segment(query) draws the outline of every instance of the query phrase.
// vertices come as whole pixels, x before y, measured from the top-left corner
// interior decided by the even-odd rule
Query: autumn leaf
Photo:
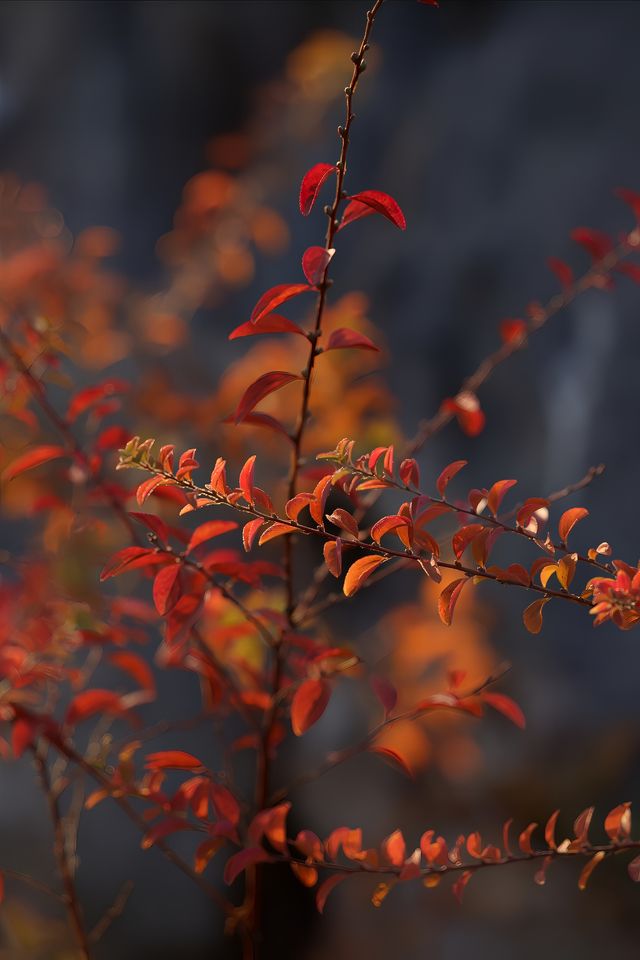
[[[368,190],[348,197],[349,202],[344,211],[340,224],[339,229],[365,216],[375,213],[381,214],[401,230],[406,230],[406,219],[400,207],[392,197],[380,191]]]
[[[331,333],[324,351],[339,349],[362,349],[374,351],[379,351],[379,347],[376,346],[371,339],[359,332],[348,328],[338,328]]]
[[[9,481],[28,470],[33,469],[43,464],[53,460],[69,456],[68,452],[64,447],[52,445],[44,445],[32,449],[15,460],[4,469],[2,473],[2,481]]]
[[[249,386],[243,395],[233,415],[236,423],[241,422],[263,398],[296,380],[302,380],[303,376],[281,371],[272,371],[261,376]]]
[[[589,512],[586,508],[579,507],[575,507],[564,512],[560,518],[558,525],[558,529],[560,540],[565,543],[570,533],[576,524],[587,516]]]
[[[291,705],[291,722],[293,731],[296,736],[301,736],[322,716],[329,702],[331,691],[329,684],[324,679],[307,679],[296,689]]]
[[[184,770],[205,770],[204,766],[198,758],[186,752],[177,750],[169,750],[152,753],[146,756],[145,761],[145,768],[153,770],[173,769]]]
[[[378,566],[385,562],[386,558],[381,556],[374,555],[364,557],[354,562],[346,574],[343,586],[343,591],[345,596],[349,597],[355,594]]]
[[[315,287],[308,284],[280,284],[267,290],[258,301],[253,310],[250,319],[253,324],[258,324],[269,314],[273,313],[273,311],[283,303],[300,295],[306,292],[315,291]]]
[[[523,621],[526,628],[531,634],[537,634],[541,631],[543,623],[543,609],[546,603],[550,600],[546,597],[535,601],[526,608],[523,613]]]
[[[300,210],[303,216],[308,216],[311,211],[316,200],[321,187],[328,177],[337,170],[336,166],[332,164],[322,163],[316,163],[304,176],[301,183],[299,199],[299,204]]]
[[[302,268],[306,278],[312,286],[317,286],[323,281],[327,267],[335,253],[335,249],[332,248],[328,249],[318,246],[314,246],[308,248],[304,253],[302,259]]]

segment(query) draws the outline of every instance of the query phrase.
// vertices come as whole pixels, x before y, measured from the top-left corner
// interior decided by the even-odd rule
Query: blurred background
[[[297,210],[298,180],[311,165],[337,157],[336,133],[354,40],[361,35],[365,4],[348,0],[253,2],[5,2],[0,4],[0,167],[26,183],[42,183],[72,235],[100,223],[122,238],[110,262],[129,292],[116,341],[93,334],[82,343],[87,369],[144,370],[140,400],[177,432],[211,437],[210,425],[223,411],[208,403],[209,385],[225,377],[227,413],[241,350],[225,339],[269,285],[301,279],[299,255],[325,233],[320,209],[304,221]],[[382,10],[357,105],[347,186],[391,192],[408,215],[405,234],[376,217],[341,234],[332,297],[361,291],[342,308],[371,318],[389,349],[385,376],[400,430],[408,437],[498,342],[498,322],[553,294],[558,285],[544,264],[550,254],[587,267],[568,232],[581,224],[617,233],[630,227],[629,212],[612,194],[619,185],[640,191],[640,140],[636,87],[640,6],[633,2],[443,2],[439,12],[410,0],[390,0]],[[637,634],[605,626],[596,632],[579,612],[550,604],[541,635],[530,636],[520,622],[524,600],[518,591],[481,589],[461,609],[453,640],[433,617],[433,600],[417,578],[390,578],[372,601],[340,609],[329,623],[339,637],[360,631],[367,654],[385,661],[398,682],[425,675],[440,658],[472,662],[479,672],[505,659],[514,665],[502,689],[518,698],[529,720],[524,735],[497,716],[476,725],[441,726],[412,744],[417,774],[414,782],[364,756],[298,793],[296,823],[324,835],[336,826],[362,824],[372,845],[400,825],[411,838],[430,826],[450,837],[477,828],[497,840],[503,819],[543,820],[558,806],[566,813],[565,830],[582,808],[594,803],[601,818],[616,803],[637,798],[640,784]],[[468,458],[465,487],[517,476],[523,496],[542,495],[579,479],[592,464],[606,463],[606,474],[568,504],[589,508],[589,544],[605,540],[629,563],[637,561],[636,495],[640,465],[635,429],[640,339],[638,290],[623,277],[613,292],[592,291],[563,312],[492,378],[480,395],[488,426],[473,440],[451,423],[420,455],[423,476],[434,478],[451,459]],[[470,885],[461,910],[447,891],[406,884],[375,911],[364,883],[345,884],[319,920],[309,895],[282,870],[269,892],[269,956],[306,958],[462,957],[534,960],[545,950],[559,957],[637,957],[638,896],[621,862],[604,863],[585,894],[576,890],[577,864],[552,867],[546,888],[537,887],[527,866],[485,872]],[[125,877],[136,884],[126,912],[100,949],[103,957],[205,958],[221,933],[219,920],[191,886],[139,848],[139,838],[106,804],[82,820],[79,886],[90,913],[98,915]],[[3,850],[28,872],[50,872],[47,827],[27,764],[1,767],[0,824]],[[40,945],[37,925],[52,929],[33,906],[11,901],[1,913],[3,958],[68,957],[68,948]],[[361,736],[366,711],[357,717],[346,689],[322,724],[284,758],[289,768]],[[216,209],[217,227],[205,235],[201,214]],[[221,940],[216,956],[233,955]]]

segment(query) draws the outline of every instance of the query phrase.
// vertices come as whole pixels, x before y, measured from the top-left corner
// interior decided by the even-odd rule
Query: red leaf
[[[187,553],[192,551],[201,544],[213,538],[238,528],[238,524],[233,521],[214,520],[205,523],[198,527],[193,533],[187,547]]]
[[[316,904],[319,914],[323,913],[329,895],[336,886],[347,878],[344,874],[336,873],[327,877],[318,889],[316,895]],[[639,877],[636,879],[640,879],[640,867],[639,870]],[[638,860],[640,866],[640,856]]]
[[[336,171],[335,165],[323,163],[318,163],[311,168],[304,176],[301,183],[299,202],[300,210],[303,216],[307,216],[311,211],[316,200],[321,187],[330,174]]]
[[[631,806],[630,802],[624,802],[613,809],[606,815],[604,826],[607,834],[611,840],[616,841],[630,837],[631,827]]]
[[[191,829],[191,825],[185,820],[174,817],[163,820],[152,827],[144,836],[141,841],[141,849],[149,849],[158,841],[174,833],[187,829]]]
[[[109,655],[108,660],[112,664],[128,673],[142,689],[151,692],[155,692],[155,682],[153,674],[150,667],[140,656],[128,651],[119,651]]]
[[[326,270],[335,252],[333,248],[329,249],[319,246],[312,246],[307,249],[303,255],[302,260],[302,267],[305,277],[311,285],[316,286],[320,284],[324,279]]]
[[[563,543],[567,540],[569,534],[575,525],[588,515],[589,511],[585,508],[575,507],[564,512],[561,517],[558,524],[559,537]]]
[[[259,863],[271,861],[271,857],[263,847],[253,847],[242,850],[230,857],[225,866],[224,873],[224,882],[228,885],[232,884],[237,877],[248,867]]]
[[[406,843],[403,835],[400,830],[395,830],[391,835],[383,840],[381,846],[381,851],[384,858],[392,865],[396,867],[402,866],[404,862],[406,854]]]
[[[125,381],[116,379],[112,379],[96,385],[85,388],[74,395],[68,408],[66,418],[71,422],[92,406],[109,397],[116,393],[121,393],[129,390],[129,384]]]
[[[159,571],[154,580],[153,589],[153,598],[155,607],[160,615],[164,616],[170,612],[179,600],[182,590],[180,581],[181,567],[179,563],[175,562]]]
[[[167,524],[154,514],[141,513],[132,511],[129,515],[144,525],[156,535],[163,543],[166,547],[170,534],[170,530]]]
[[[355,561],[349,569],[344,580],[343,589],[345,596],[349,597],[356,593],[367,579],[375,570],[379,566],[384,562],[386,558],[381,556],[374,555],[367,556]]]
[[[436,485],[441,497],[444,498],[446,489],[450,481],[454,478],[456,474],[466,466],[468,462],[465,460],[459,460],[451,463],[443,469],[436,482]]]
[[[583,891],[587,888],[588,881],[595,868],[605,857],[605,851],[600,851],[596,852],[583,868],[579,877],[578,886],[581,891]]]
[[[37,725],[30,719],[19,717],[13,723],[11,731],[11,741],[14,758],[19,759],[27,748],[33,743],[37,730]]]
[[[249,414],[258,403],[268,395],[280,389],[293,381],[304,379],[299,375],[278,371],[272,371],[261,376],[248,387],[240,401],[234,415],[235,422],[239,423]]]
[[[574,281],[574,276],[571,267],[563,261],[557,258],[551,257],[547,259],[548,268],[552,271],[559,281],[564,291],[571,287]]]
[[[370,190],[350,196],[339,227],[340,230],[349,223],[375,212],[385,217],[401,230],[406,230],[406,220],[400,207],[392,197],[380,191]]]
[[[517,726],[524,730],[526,724],[526,719],[519,705],[512,699],[504,694],[491,692],[487,692],[482,695],[483,700],[510,720]]]
[[[100,712],[119,714],[124,712],[122,706],[120,697],[112,691],[103,689],[93,689],[82,691],[72,700],[65,717],[65,724],[74,725]]]
[[[379,351],[379,348],[367,336],[349,328],[338,328],[331,333],[325,349],[324,347],[325,352],[329,350],[352,348]]]
[[[455,606],[464,586],[468,581],[468,577],[463,577],[455,580],[448,584],[443,590],[440,595],[438,603],[438,610],[441,621],[447,626],[451,626]]]
[[[467,547],[475,537],[486,529],[484,525],[476,523],[472,523],[465,526],[455,533],[452,539],[452,546],[455,556],[459,560]]]
[[[235,328],[228,336],[229,340],[265,334],[276,333],[294,333],[299,335],[306,336],[305,332],[296,324],[283,316],[273,313],[267,313],[257,322],[248,321]]]
[[[522,852],[529,855],[532,855],[534,851],[532,846],[531,839],[532,835],[538,826],[537,822],[532,822],[520,833],[518,840],[519,846]]]
[[[22,473],[55,459],[68,456],[68,452],[64,447],[52,445],[44,445],[32,449],[15,460],[3,470],[2,477],[2,481],[10,481]]]
[[[152,770],[175,769],[182,770],[204,770],[204,766],[200,760],[191,754],[181,751],[175,750],[166,750],[153,753],[146,756],[145,761],[145,768]]]
[[[329,702],[331,691],[329,684],[323,679],[307,679],[296,689],[291,705],[291,722],[293,731],[296,736],[304,734],[323,714]]]
[[[159,487],[168,483],[167,479],[161,476],[153,475],[139,485],[136,491],[136,499],[138,504],[142,506],[148,497]]]
[[[271,288],[262,295],[253,310],[250,319],[252,323],[257,324],[265,317],[270,314],[279,306],[283,303],[308,291],[315,291],[314,287],[308,284],[280,284]]]
[[[100,575],[101,581],[117,575],[126,569],[132,569],[151,564],[167,562],[167,556],[151,548],[132,546],[119,551],[107,562]]]
[[[211,783],[210,788],[213,802],[217,815],[222,819],[236,826],[240,819],[240,807],[238,801],[228,788],[223,785],[215,783]]]

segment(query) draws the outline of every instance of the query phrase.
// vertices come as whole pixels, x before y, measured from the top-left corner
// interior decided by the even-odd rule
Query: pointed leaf
[[[560,518],[558,525],[559,536],[562,542],[565,543],[574,526],[580,521],[588,515],[589,511],[581,507],[575,507],[564,512]]]
[[[347,328],[337,328],[330,335],[326,347],[324,348],[325,352],[330,350],[351,348],[375,351],[379,351],[379,347],[369,338],[360,332]]]
[[[392,197],[385,193],[375,190],[368,190],[349,197],[349,202],[345,208],[339,229],[356,220],[371,213],[379,213],[400,229],[406,230],[406,220],[400,207]]]
[[[299,202],[300,210],[303,216],[309,215],[317,198],[320,189],[325,180],[337,169],[334,164],[318,163],[313,166],[304,176],[301,183]]]
[[[533,634],[537,634],[541,631],[543,623],[543,616],[542,612],[545,604],[549,602],[549,598],[542,598],[531,603],[523,612],[523,622],[527,630]]]
[[[328,683],[322,679],[307,679],[296,689],[291,705],[291,722],[293,731],[296,736],[301,736],[323,715],[330,699],[331,689]]]
[[[257,303],[252,312],[250,319],[252,323],[257,324],[265,317],[270,314],[283,303],[304,293],[310,291],[315,291],[314,287],[308,284],[281,284],[273,287],[264,293]]]
[[[302,376],[282,371],[272,371],[261,376],[248,387],[241,399],[234,414],[235,423],[241,422],[263,398],[296,380],[303,380]]]
[[[199,526],[193,533],[187,547],[187,553],[191,552],[200,545],[215,537],[219,536],[237,528],[238,524],[232,521],[213,520],[205,523]]]
[[[459,460],[451,463],[443,469],[436,482],[436,486],[441,497],[444,498],[446,489],[450,481],[454,478],[456,474],[466,466],[468,462],[465,460]]]
[[[354,562],[346,574],[343,586],[343,591],[345,596],[349,597],[355,594],[374,571],[384,562],[386,558],[381,556],[374,555],[364,557]]]
[[[30,450],[16,459],[3,470],[2,475],[2,481],[10,481],[22,473],[39,466],[52,460],[68,456],[68,452],[63,446],[47,445],[43,445]]]
[[[323,281],[327,267],[335,253],[335,248],[328,249],[318,246],[314,246],[307,249],[303,255],[302,260],[302,268],[306,278],[311,285],[316,286]]]
[[[247,321],[234,329],[228,336],[229,340],[259,335],[275,333],[292,333],[304,336],[307,336],[301,327],[283,316],[273,313],[269,313],[262,316],[258,322]]]

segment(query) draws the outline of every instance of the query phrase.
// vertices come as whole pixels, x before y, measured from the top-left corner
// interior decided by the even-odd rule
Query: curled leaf
[[[385,562],[386,558],[378,555],[373,555],[364,557],[354,562],[346,574],[343,586],[343,591],[345,596],[349,597],[355,594],[369,577],[381,564]]]
[[[372,213],[379,213],[400,229],[406,230],[406,219],[400,207],[392,197],[380,191],[369,190],[350,196],[341,221],[339,230],[348,224]]]

